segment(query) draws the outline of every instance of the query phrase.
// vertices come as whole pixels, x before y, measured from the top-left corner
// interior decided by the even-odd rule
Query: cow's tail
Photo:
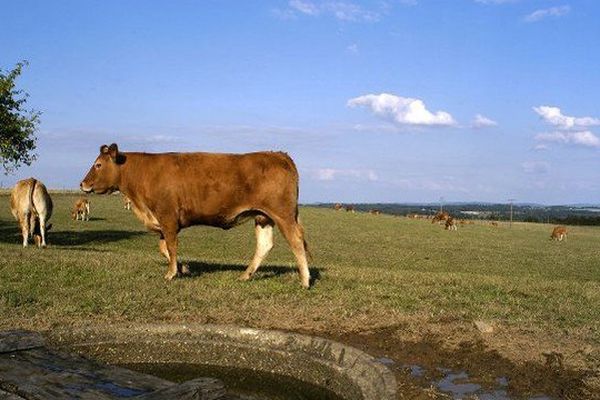
[[[287,153],[283,152],[279,152],[283,157],[287,165],[287,169],[291,172],[295,181],[295,198],[296,204],[295,217],[296,223],[300,232],[301,236],[303,240],[303,246],[308,259],[311,261],[313,260],[313,256],[309,249],[308,244],[304,237],[304,229],[301,223],[299,215],[298,203],[299,197],[299,175],[298,170],[293,160]]]
[[[35,206],[34,199],[34,194],[36,186],[38,181],[34,178],[31,178],[31,185],[29,185],[28,196],[30,213],[29,218],[29,233],[32,237],[36,229],[36,224],[38,220],[38,212]]]
[[[303,246],[307,257],[311,262],[313,261],[313,257],[311,252],[310,252],[308,244],[304,236],[304,229],[302,225],[298,214],[297,213],[296,219],[297,225],[301,235],[303,242]]]

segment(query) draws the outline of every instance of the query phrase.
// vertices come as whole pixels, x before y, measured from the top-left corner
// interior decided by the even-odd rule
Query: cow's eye
[[[99,169],[101,167],[101,163],[96,163],[95,166],[96,169]]]

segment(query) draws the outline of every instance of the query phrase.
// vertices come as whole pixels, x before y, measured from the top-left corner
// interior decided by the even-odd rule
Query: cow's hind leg
[[[22,243],[23,247],[27,247],[28,245],[28,239],[30,235],[30,219],[29,215],[25,214],[25,215],[21,214],[19,217],[19,223],[21,228],[22,238]]]
[[[170,258],[169,253],[167,247],[166,241],[163,235],[161,233],[159,244],[159,250],[162,255],[169,261],[170,261]]]
[[[39,247],[44,247],[44,249],[47,245],[46,240],[46,218],[40,215],[39,220],[39,231],[41,238],[41,243],[38,244]]]
[[[256,246],[256,250],[253,258],[246,270],[239,278],[240,280],[245,281],[250,279],[254,274],[273,246],[273,229],[274,223],[270,218],[261,215],[256,217],[255,222]]]
[[[304,237],[304,232],[301,224],[293,217],[292,218],[284,219],[278,218],[275,220],[278,227],[288,242],[296,259],[302,287],[309,289],[310,285],[310,276],[307,259],[307,246]]]

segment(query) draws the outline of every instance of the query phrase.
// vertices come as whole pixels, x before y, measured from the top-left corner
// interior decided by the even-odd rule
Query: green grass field
[[[428,327],[437,326],[436,344],[458,342],[468,335],[478,336],[472,321],[485,320],[505,335],[486,343],[501,354],[511,342],[528,344],[514,346],[512,356],[516,361],[540,358],[542,350],[587,349],[588,357],[597,357],[600,339],[600,227],[571,227],[567,242],[550,241],[550,225],[518,223],[493,227],[484,222],[460,227],[455,233],[426,221],[384,215],[354,214],[304,206],[300,212],[312,254],[311,273],[316,282],[310,291],[301,288],[292,252],[277,232],[274,249],[251,282],[241,282],[237,279],[254,253],[253,225],[249,224],[227,231],[204,227],[189,228],[180,234],[179,259],[190,266],[193,275],[165,283],[166,260],[158,253],[158,235],[147,232],[131,211],[123,210],[120,196],[91,196],[91,221],[71,221],[69,209],[79,194],[53,194],[55,206],[47,249],[22,248],[18,227],[10,214],[8,195],[0,196],[0,328],[50,330],[88,324],[177,323],[218,323],[309,332],[350,340],[363,333],[398,327],[417,336],[419,331],[431,332]],[[405,345],[399,329],[396,333],[377,336],[365,350],[382,354]],[[387,337],[397,337],[395,344],[383,347]],[[535,348],[536,354],[528,354],[523,348]]]
[[[495,228],[483,223],[462,227],[456,232],[449,232],[429,222],[381,215],[351,214],[324,209],[302,208],[301,215],[313,257],[311,274],[316,278],[313,290],[301,290],[292,254],[281,236],[276,236],[276,246],[253,281],[245,283],[236,280],[255,250],[251,223],[229,231],[203,227],[185,229],[180,236],[179,258],[190,265],[194,276],[167,283],[162,280],[167,262],[158,254],[157,235],[146,232],[131,212],[123,210],[119,196],[92,196],[92,221],[71,221],[69,210],[77,195],[54,194],[55,210],[47,249],[21,248],[18,229],[10,214],[8,196],[0,197],[0,312],[5,326],[35,323],[86,320],[170,321],[174,320],[228,322],[292,329],[312,327],[318,328],[333,324],[343,330],[356,328],[357,320],[377,327],[394,324],[396,316],[416,314],[463,320],[480,319],[565,328],[592,327],[597,331],[600,311],[600,228],[573,227],[567,241],[560,243],[549,240],[550,225],[517,224]]]

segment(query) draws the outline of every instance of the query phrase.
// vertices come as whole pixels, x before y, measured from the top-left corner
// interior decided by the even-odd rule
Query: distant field
[[[179,258],[190,265],[193,276],[167,283],[163,279],[167,263],[158,252],[158,237],[146,231],[131,212],[123,209],[120,196],[91,196],[91,222],[72,221],[68,213],[77,194],[54,194],[55,210],[47,249],[22,248],[17,227],[10,214],[8,195],[0,197],[0,328],[47,329],[89,323],[174,322],[233,323],[248,326],[328,333],[335,335],[396,326],[414,318],[417,327],[447,322],[460,326],[471,326],[474,320],[483,320],[523,335],[550,334],[557,338],[556,349],[565,339],[580,347],[599,345],[600,337],[600,227],[572,227],[566,242],[559,243],[549,240],[551,225],[518,223],[493,227],[484,222],[459,228],[458,232],[449,232],[431,222],[383,215],[353,214],[318,208],[301,208],[301,217],[313,257],[311,272],[316,279],[312,290],[301,289],[292,253],[281,236],[277,234],[275,247],[253,281],[240,283],[237,278],[252,256],[255,247],[251,223],[229,231],[203,227],[188,228],[180,236]]]

